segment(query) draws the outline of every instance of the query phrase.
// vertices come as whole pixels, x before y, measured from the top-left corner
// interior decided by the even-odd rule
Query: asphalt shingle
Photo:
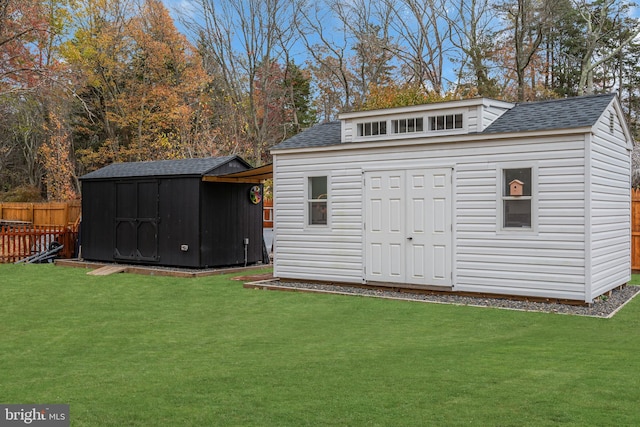
[[[341,121],[331,121],[333,122],[322,123],[314,126],[309,129],[290,138],[273,147],[272,150],[288,149],[293,148],[303,148],[325,146],[341,143]]]
[[[546,130],[580,128],[594,125],[615,96],[615,94],[603,94],[518,104],[506,112],[481,133],[490,134],[539,131]],[[271,149],[274,150],[319,147],[341,144],[341,124],[338,120],[317,125],[280,143]]]
[[[605,94],[536,102],[518,104],[506,112],[481,133],[505,133],[577,128],[589,126],[593,126],[613,99],[616,94]]]
[[[223,165],[237,157],[238,156],[225,156],[221,157],[198,158],[173,160],[116,163],[112,164],[85,175],[80,178],[81,180],[90,179],[116,178],[157,176],[192,175],[201,176]]]

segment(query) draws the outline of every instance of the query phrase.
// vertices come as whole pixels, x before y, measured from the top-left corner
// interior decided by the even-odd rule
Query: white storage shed
[[[517,104],[482,98],[370,111],[343,113],[336,122],[320,124],[273,147],[274,205],[274,276],[282,279],[323,281],[338,283],[398,284],[455,291],[592,302],[596,297],[631,280],[630,186],[632,140],[616,95],[608,94]]]

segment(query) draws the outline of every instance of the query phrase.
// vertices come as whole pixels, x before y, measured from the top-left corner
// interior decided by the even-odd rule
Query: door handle
[[[407,237],[407,240],[411,241],[413,238],[414,237]]]

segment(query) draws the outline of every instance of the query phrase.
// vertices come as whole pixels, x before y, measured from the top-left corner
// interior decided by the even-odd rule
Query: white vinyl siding
[[[342,126],[341,132],[342,142],[347,143],[364,140],[370,140],[390,141],[394,139],[434,137],[444,134],[460,134],[481,132],[513,105],[499,101],[478,98],[473,99],[448,102],[452,107],[442,108],[444,103],[439,103],[361,112],[351,112],[340,115]],[[429,132],[429,116],[454,115],[463,113],[463,129],[452,129]],[[423,122],[423,132],[392,133],[394,120],[405,120],[409,118],[421,118]],[[387,121],[387,135],[358,136],[358,123]]]
[[[454,239],[454,290],[476,292],[545,296],[580,300],[584,298],[584,178],[584,140],[582,136],[494,141],[483,141],[403,147],[382,147],[373,149],[282,154],[276,153],[275,184],[277,236],[274,273],[277,277],[361,283],[363,275],[363,170],[382,169],[408,169],[453,166],[455,178],[453,185]],[[538,167],[539,205],[538,231],[535,235],[521,236],[500,235],[496,229],[498,203],[496,197],[498,184],[496,170],[498,164],[519,161],[523,159],[536,159]],[[308,230],[292,219],[299,218],[302,223],[303,196],[301,175],[331,169],[332,219],[330,230]]]
[[[483,110],[481,115],[482,119],[479,124],[477,131],[480,132],[485,129],[498,118],[508,110],[506,108],[494,105],[490,105],[488,106],[484,106]]]
[[[466,131],[469,133],[480,132],[482,129],[482,113],[483,109],[482,105],[477,107],[469,107],[466,112],[463,120],[466,120]]]
[[[301,162],[283,168],[281,164],[291,164],[278,156],[274,157],[274,170],[287,172],[274,173],[274,188],[276,204],[274,211],[275,243],[274,248],[279,260],[274,267],[274,274],[284,278],[288,277],[309,280],[320,280],[350,282],[361,282],[361,254],[362,244],[361,221],[361,204],[358,200],[361,192],[359,181],[361,173],[359,169],[348,169],[327,171],[332,165],[308,166]],[[304,200],[306,180],[301,180],[300,175],[308,176],[327,173],[330,198],[329,221],[330,227],[305,227],[304,207],[299,201]]]
[[[580,139],[563,138],[564,141],[546,143],[542,141],[523,142],[524,146],[511,147],[515,152],[510,155],[503,149],[495,158],[505,162],[512,162],[517,159],[537,159],[537,170],[538,224],[536,233],[501,233],[496,230],[496,221],[501,207],[496,197],[499,177],[491,158],[482,157],[486,162],[459,165],[457,169],[456,237],[457,277],[456,290],[491,293],[506,293],[514,295],[533,295],[582,300],[584,295],[584,177],[579,172],[584,170],[583,151],[584,142]]]
[[[352,142],[354,139],[354,135],[356,131],[357,126],[355,120],[342,120],[341,123],[341,140],[344,142]]]
[[[591,297],[595,297],[629,281],[631,272],[630,257],[631,202],[629,177],[630,159],[620,122],[614,113],[614,131],[612,135],[609,128],[609,112],[605,112],[598,123],[591,144],[591,257]],[[612,114],[614,109],[610,107]]]
[[[491,137],[477,135],[510,107],[504,103],[489,104],[464,101],[455,108],[441,108],[436,114],[450,114],[463,110],[466,129],[457,139],[452,132],[442,138],[431,134],[391,135],[372,141],[296,150],[274,151],[275,249],[274,276],[287,279],[361,283],[365,280],[365,171],[402,171],[433,168],[452,169],[452,282],[454,291],[527,296],[591,301],[597,296],[630,280],[630,143],[615,100],[591,129],[563,130],[533,134],[496,134]],[[526,232],[501,229],[501,169],[526,164],[535,169],[535,224]],[[305,194],[306,176],[327,174],[330,198],[328,227],[306,227]],[[342,123],[342,142],[354,142],[356,122],[366,120],[366,113],[345,113]],[[372,120],[392,120],[415,115],[416,111],[410,108],[374,112]],[[424,112],[425,118],[436,111],[429,106]],[[614,113],[614,128],[610,131],[610,113]]]

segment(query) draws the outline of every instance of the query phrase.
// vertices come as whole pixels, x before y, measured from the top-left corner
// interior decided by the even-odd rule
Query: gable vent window
[[[386,121],[381,121],[379,122],[373,122],[357,123],[357,132],[358,136],[364,136],[387,135],[387,125]]]
[[[406,119],[392,120],[392,129],[393,133],[397,134],[408,133],[423,132],[423,118],[408,118]]]
[[[612,113],[610,113],[609,118],[609,131],[612,135],[614,133],[615,127],[615,121],[614,114]]]
[[[459,129],[463,128],[463,114],[451,114],[449,115],[445,115],[433,116],[429,117],[429,130],[432,131],[446,130]]]

